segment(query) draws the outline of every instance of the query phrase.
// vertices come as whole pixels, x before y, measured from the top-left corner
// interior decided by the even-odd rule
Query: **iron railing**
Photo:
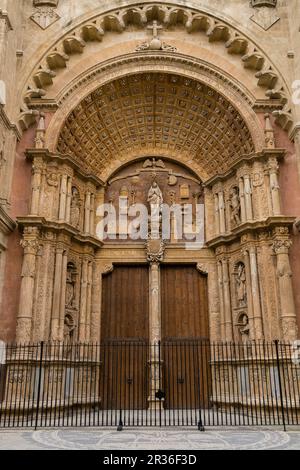
[[[101,344],[82,344],[42,343],[26,345],[6,345],[0,368],[0,428],[78,427],[113,426],[121,429],[125,426],[193,426],[199,429],[210,426],[243,426],[300,425],[300,356],[294,343],[274,342],[218,343],[194,339],[190,340],[167,340],[151,345],[142,340],[118,340],[105,342]]]

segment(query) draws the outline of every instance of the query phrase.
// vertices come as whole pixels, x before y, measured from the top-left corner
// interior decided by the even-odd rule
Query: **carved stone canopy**
[[[277,0],[251,0],[251,6],[254,7],[273,7],[275,8],[277,4]]]
[[[34,7],[48,6],[57,7],[59,0],[33,0],[33,3]]]

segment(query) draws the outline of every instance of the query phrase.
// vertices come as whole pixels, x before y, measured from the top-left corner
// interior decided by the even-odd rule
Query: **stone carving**
[[[72,314],[68,313],[65,315],[64,324],[64,342],[67,343],[73,339],[74,333],[76,327],[74,318]]]
[[[257,172],[253,174],[252,181],[252,186],[254,187],[258,187],[262,186],[264,181],[264,177],[262,173],[258,172]]]
[[[149,239],[146,243],[147,258],[148,262],[153,263],[159,263],[163,261],[165,249],[165,242],[162,240],[158,240]]]
[[[176,52],[177,48],[173,46],[169,45],[162,41],[161,40],[158,35],[158,31],[164,28],[161,28],[163,27],[158,25],[157,21],[153,21],[153,25],[146,28],[152,30],[153,34],[153,39],[149,42],[145,42],[136,47],[136,51],[161,51]]]
[[[280,20],[280,18],[277,14],[275,10],[274,10],[277,4],[277,0],[251,0],[251,6],[256,9],[255,13],[251,16],[251,20],[257,24],[266,31],[273,26],[276,22]]]
[[[249,340],[250,334],[249,319],[247,314],[243,312],[243,313],[240,314],[238,318],[237,326],[240,338],[243,341],[241,342],[246,342]]]
[[[34,5],[36,8],[35,12],[32,14],[31,19],[43,29],[46,29],[59,19],[61,18],[55,10],[58,4],[58,0],[34,0]]]
[[[235,227],[241,223],[241,206],[239,194],[239,188],[237,187],[233,187],[230,196],[231,221]]]
[[[160,168],[164,169],[165,168],[165,164],[164,163],[161,159],[157,160],[154,158],[152,159],[148,159],[144,162],[143,167],[144,169],[151,168]]]
[[[155,182],[154,181],[148,193],[148,198],[147,200],[150,204],[152,209],[153,208],[154,209],[158,207],[160,210],[163,203],[163,198],[162,193],[157,183]]]
[[[66,289],[66,306],[67,308],[71,308],[75,307],[75,297],[76,281],[77,273],[76,268],[73,263],[69,263],[67,268]]]
[[[79,229],[80,225],[80,216],[81,212],[80,205],[80,198],[79,193],[76,187],[72,187],[71,210],[70,208],[70,219],[71,225],[78,229]]]
[[[243,263],[239,263],[237,267],[236,282],[236,289],[237,303],[239,307],[245,306],[247,302],[247,296],[246,279],[246,275],[245,266]]]

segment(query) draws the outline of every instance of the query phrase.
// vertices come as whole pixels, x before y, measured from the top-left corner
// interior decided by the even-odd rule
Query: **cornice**
[[[16,227],[17,226],[15,221],[6,213],[4,209],[0,206],[0,229],[3,233],[7,235],[14,231]]]
[[[49,221],[42,217],[30,216],[25,217],[17,217],[18,226],[22,229],[29,227],[37,227],[42,231],[49,230],[59,234],[67,235],[70,239],[78,242],[83,245],[89,245],[95,249],[99,249],[103,246],[103,242],[92,236],[88,235],[84,235],[78,230],[66,223],[61,223],[57,222]]]
[[[237,227],[231,232],[227,234],[221,235],[212,239],[208,240],[206,243],[209,248],[216,248],[222,245],[228,245],[234,242],[239,242],[241,237],[247,234],[251,234],[255,237],[258,232],[262,231],[271,230],[276,227],[287,227],[291,230],[295,221],[295,217],[281,216],[274,217],[270,217],[263,221],[257,221],[249,222],[242,224]]]
[[[222,174],[218,174],[214,176],[204,183],[203,184],[204,187],[210,187],[217,183],[225,180],[234,175],[236,170],[241,166],[246,163],[252,163],[255,161],[265,160],[267,158],[271,157],[275,157],[279,160],[285,157],[286,151],[285,149],[263,149],[262,152],[241,156],[237,161],[233,163],[229,170]]]
[[[5,111],[5,105],[1,104],[0,105],[0,117],[4,123],[7,129],[12,130],[15,134],[17,139],[20,140],[21,138],[21,134],[16,124],[12,123],[8,117]]]
[[[53,153],[46,149],[28,149],[25,154],[28,160],[32,161],[36,158],[41,158],[48,163],[52,162],[57,162],[61,164],[66,164],[73,168],[77,174],[81,176],[84,179],[91,182],[97,186],[95,187],[104,187],[105,183],[102,180],[95,176],[87,173],[82,170],[80,166],[71,156],[67,155],[62,155],[57,153]]]

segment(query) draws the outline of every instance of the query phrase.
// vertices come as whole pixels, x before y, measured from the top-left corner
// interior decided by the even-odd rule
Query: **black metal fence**
[[[2,347],[0,371],[0,428],[78,427],[113,426],[121,429],[125,426],[194,426],[201,430],[209,426],[241,426],[300,425],[300,352],[297,344],[280,342],[214,343],[203,340],[171,340],[152,345],[144,341],[121,341],[117,340],[98,344],[78,344],[44,343],[25,345],[6,345]]]

